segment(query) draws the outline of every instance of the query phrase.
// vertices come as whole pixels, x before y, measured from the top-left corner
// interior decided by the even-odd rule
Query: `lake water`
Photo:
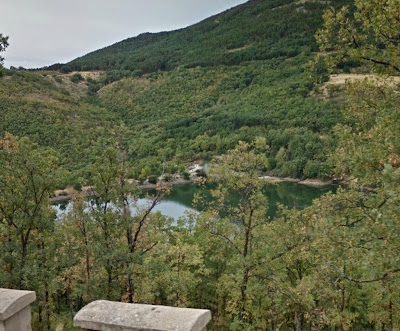
[[[278,203],[291,208],[303,209],[311,205],[313,200],[330,191],[336,192],[336,186],[318,187],[312,187],[296,183],[284,182],[273,185],[265,186],[264,193],[268,199],[269,205],[268,216],[274,216],[278,208]],[[159,211],[165,215],[177,219],[185,215],[186,212],[199,212],[193,209],[192,204],[193,197],[197,193],[206,193],[208,188],[200,187],[196,185],[173,186],[170,194],[164,198],[159,205],[155,207],[155,211]],[[65,209],[70,209],[69,203],[56,205],[55,207],[59,216],[65,213]],[[144,206],[149,203],[148,199],[143,198],[138,201],[138,206]],[[150,195],[153,192],[149,191]]]
[[[264,190],[264,194],[268,199],[269,205],[268,216],[274,216],[278,209],[278,203],[291,208],[303,209],[311,205],[313,200],[330,191],[336,192],[337,186],[317,187],[312,187],[297,183],[283,182],[272,185],[267,185]],[[196,185],[186,185],[184,186],[178,186],[174,187],[169,196],[165,197],[164,201],[158,206],[160,211],[171,217],[179,218],[185,210],[192,210],[192,202],[193,198],[196,193],[206,193],[208,188],[202,188]]]

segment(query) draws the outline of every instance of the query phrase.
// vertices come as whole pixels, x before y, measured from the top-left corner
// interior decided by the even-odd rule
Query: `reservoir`
[[[268,216],[273,217],[276,213],[278,209],[278,205],[281,204],[289,208],[303,209],[311,205],[313,200],[328,192],[336,192],[337,186],[314,187],[296,183],[288,182],[282,182],[275,184],[265,186],[264,193],[268,200],[269,205],[268,212]],[[195,194],[203,194],[207,196],[208,191],[210,187],[204,187],[192,184],[173,186],[169,195],[165,196],[163,200],[153,209],[167,216],[177,219],[184,216],[188,212],[197,212],[202,211],[193,209],[192,201]],[[72,206],[69,202],[54,205],[59,217]],[[149,204],[150,200],[144,197],[138,200],[138,205],[143,207]],[[146,192],[151,195],[155,191],[149,190]]]

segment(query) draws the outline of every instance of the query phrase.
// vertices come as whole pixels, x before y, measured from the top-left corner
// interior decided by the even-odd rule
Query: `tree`
[[[240,329],[252,324],[252,311],[251,307],[257,280],[253,277],[255,270],[263,258],[263,253],[268,245],[265,235],[268,222],[267,211],[267,201],[262,192],[265,182],[259,178],[261,171],[265,170],[268,164],[265,152],[267,147],[264,139],[257,139],[251,144],[240,142],[236,148],[215,161],[209,173],[212,182],[218,183],[218,187],[210,192],[215,200],[209,205],[207,211],[200,217],[199,221],[204,228],[208,230],[211,236],[210,241],[217,240],[227,246],[233,255],[227,262],[227,273],[218,281],[226,283],[221,289],[228,292],[229,301],[229,310],[235,320],[236,328]]]
[[[348,84],[346,105],[344,112],[345,123],[337,126],[335,132],[338,142],[338,149],[330,158],[337,177],[349,183],[347,188],[338,190],[337,195],[328,195],[318,200],[305,213],[308,223],[309,250],[315,254],[317,267],[313,277],[315,284],[311,292],[318,292],[319,303],[326,324],[344,329],[364,328],[399,329],[400,321],[395,311],[399,309],[400,278],[399,255],[400,211],[399,207],[400,185],[400,100],[398,86],[387,78],[380,80]],[[331,10],[326,13],[324,29],[320,31],[317,37],[323,51],[334,51],[328,57],[328,63],[332,68],[342,61],[356,61],[362,64],[371,63],[377,71],[385,73],[399,73],[400,37],[399,1],[383,0],[364,1],[357,0],[353,19],[349,18],[350,9],[346,7],[337,13]]]
[[[33,262],[28,259],[32,256],[34,248],[30,246],[33,236],[37,233],[46,231],[51,225],[51,212],[49,199],[52,195],[60,178],[61,173],[58,163],[58,156],[53,150],[41,148],[26,138],[18,139],[10,134],[6,134],[4,139],[0,141],[0,226],[2,230],[0,233],[3,238],[1,247],[3,252],[1,260],[3,270],[7,270],[7,274],[12,276],[8,282],[8,286],[20,288],[26,288],[30,281],[26,267],[28,262]]]
[[[323,29],[319,30],[316,36],[321,51],[328,53],[327,57],[327,61],[330,66],[334,66],[342,62],[356,61],[358,63],[368,63],[373,65],[373,68],[379,71],[389,73],[400,73],[400,32],[399,4],[398,0],[355,0],[355,8],[354,10],[347,6],[338,11],[331,9],[324,13],[324,25]]]
[[[0,32],[0,52],[1,52],[5,51],[8,46],[9,46],[8,41],[9,36],[3,36],[2,32],[1,34]],[[4,57],[0,56],[0,78],[2,74],[2,69],[1,71],[4,61]]]
[[[123,234],[123,229],[120,225],[121,214],[115,207],[115,203],[119,198],[119,164],[116,151],[109,147],[96,161],[91,170],[93,175],[90,183],[92,196],[88,201],[89,216],[95,225],[93,236],[94,253],[96,257],[96,262],[101,266],[100,271],[97,276],[98,280],[101,285],[100,291],[100,295],[104,296],[109,300],[120,300],[121,294],[121,290],[119,287],[119,279],[122,277],[121,270],[123,263],[123,258],[121,254],[123,244],[120,239]]]
[[[164,240],[164,229],[171,221],[161,215],[153,215],[152,211],[170,189],[164,185],[158,185],[155,196],[149,197],[149,203],[143,206],[139,202],[140,193],[136,185],[135,181],[128,179],[129,167],[128,159],[130,148],[129,140],[130,131],[122,124],[112,132],[113,137],[109,140],[112,147],[107,148],[90,169],[91,174],[90,185],[90,196],[85,203],[79,195],[75,200],[73,208],[65,221],[69,229],[78,228],[73,237],[66,245],[80,245],[85,255],[84,261],[80,262],[86,275],[81,282],[98,283],[97,297],[104,297],[108,299],[134,301],[136,292],[142,275],[145,256]],[[96,272],[91,271],[96,263]]]
[[[337,178],[346,181],[347,185],[343,188],[339,188],[336,194],[328,194],[314,201],[312,206],[302,211],[284,210],[282,216],[272,221],[268,237],[270,242],[269,253],[275,252],[269,264],[272,271],[269,275],[260,269],[260,276],[269,278],[269,296],[274,300],[275,306],[286,307],[280,311],[273,306],[268,309],[275,312],[275,320],[297,330],[333,328],[341,330],[373,329],[394,330],[399,328],[400,320],[395,312],[399,309],[400,289],[399,250],[400,234],[400,155],[400,99],[396,85],[381,82],[378,87],[375,82],[363,82],[347,86],[347,104],[343,111],[345,122],[334,129],[339,148],[330,157]]]

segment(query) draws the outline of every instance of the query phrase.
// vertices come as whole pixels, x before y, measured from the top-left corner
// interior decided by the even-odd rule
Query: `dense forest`
[[[71,173],[61,186],[78,183],[81,178],[87,178],[87,166],[94,162],[94,157],[109,144],[109,140],[122,124],[131,133],[129,158],[132,166],[131,177],[141,180],[160,175],[163,168],[173,174],[182,164],[199,159],[207,159],[225,153],[236,145],[239,140],[250,142],[257,136],[265,137],[270,148],[266,153],[269,160],[268,170],[271,174],[301,178],[326,178],[331,176],[331,167],[326,161],[327,152],[333,150],[335,142],[332,136],[332,127],[342,120],[340,112],[340,100],[318,97],[316,82],[328,80],[328,72],[322,60],[315,65],[311,64],[318,48],[313,34],[322,23],[322,14],[327,5],[316,1],[301,2],[286,1],[251,1],[187,28],[166,33],[141,35],[92,53],[64,65],[58,65],[36,71],[6,70],[6,77],[0,81],[0,105],[3,119],[0,124],[0,134],[4,135],[6,131],[18,136],[28,136],[40,145],[54,148],[60,153],[63,166]],[[349,71],[353,64],[346,64],[341,70]],[[335,1],[332,5],[339,7],[344,1]]]
[[[325,2],[316,1],[272,0],[268,1],[253,0],[207,19],[190,27],[175,31],[151,34],[147,33],[120,42],[108,47],[96,51],[63,65],[54,65],[48,69],[59,69],[65,72],[72,71],[99,70],[114,70],[129,75],[134,74],[138,75],[160,71],[169,71],[179,68],[187,68],[236,65],[250,61],[292,58],[303,53],[317,52],[318,48],[314,38],[315,30],[321,26],[323,9],[327,7]],[[341,0],[330,3],[338,8],[349,1]]]
[[[36,290],[38,297],[33,313],[34,328],[38,330],[73,330],[72,317],[85,304],[97,299],[211,309],[213,315],[209,330],[398,330],[400,326],[400,230],[400,85],[392,76],[400,76],[400,22],[398,0],[354,0],[355,6],[322,10],[323,4],[258,0],[242,5],[236,14],[262,8],[275,13],[297,13],[299,19],[319,14],[319,24],[313,31],[319,52],[236,63],[200,66],[195,68],[175,67],[148,73],[125,75],[107,84],[108,71],[89,78],[85,72],[60,74],[50,71],[31,72],[7,70],[1,80],[1,112],[8,123],[0,122],[5,133],[0,143],[0,281],[2,287]],[[206,177],[214,189],[195,197],[193,203],[204,211],[175,221],[152,211],[170,188],[162,181],[147,207],[132,209],[141,195],[137,182],[130,179],[159,171],[163,160],[173,162],[216,156]],[[273,219],[268,218],[263,186],[271,184],[259,176],[267,170],[280,172],[300,170],[292,176],[306,176],[307,171],[334,176],[347,184],[314,201],[312,206],[300,211],[282,207]],[[346,92],[338,105],[319,96],[314,84],[330,71],[340,71],[345,69],[373,72],[375,78],[346,84]],[[90,199],[77,189],[72,209],[57,221],[49,199],[60,184],[79,178],[96,192]],[[175,33],[155,35],[153,42],[161,42]],[[0,35],[0,52],[7,48],[7,39]],[[142,42],[141,46],[146,52],[151,42]],[[235,10],[222,14],[232,19]],[[84,63],[85,56],[75,63]]]

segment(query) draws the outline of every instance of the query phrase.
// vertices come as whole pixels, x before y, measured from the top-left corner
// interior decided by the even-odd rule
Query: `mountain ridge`
[[[47,68],[54,70],[70,71],[99,70],[120,70],[137,71],[137,75],[159,71],[169,71],[181,66],[188,68],[199,66],[228,65],[239,64],[245,61],[260,60],[282,56],[294,56],[304,51],[308,52],[318,50],[312,34],[322,21],[322,17],[315,15],[304,15],[304,11],[322,11],[326,4],[319,1],[275,0],[252,0],[219,13],[187,27],[171,31],[164,31],[157,33],[143,33],[135,37],[128,38],[77,58],[65,64],[56,64]],[[246,45],[253,45],[241,52],[227,52],[231,49],[238,49]],[[283,39],[283,44],[291,43],[291,48],[286,45],[279,45],[279,39]],[[347,2],[342,0],[334,3],[335,6]],[[269,50],[271,45],[275,45],[274,53]],[[288,22],[287,17],[293,17],[292,22]]]

